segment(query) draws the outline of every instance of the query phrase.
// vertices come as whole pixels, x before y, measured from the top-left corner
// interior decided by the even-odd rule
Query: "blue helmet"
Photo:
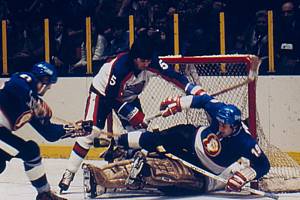
[[[225,105],[219,109],[218,113],[217,111],[216,119],[220,122],[224,124],[227,124],[233,127],[236,127],[241,125],[241,111],[235,105],[229,104],[227,105]]]
[[[35,76],[35,77],[41,81],[45,84],[53,84],[57,82],[57,72],[55,66],[46,62],[42,61],[44,62],[40,62],[34,65],[33,66],[31,71]],[[48,79],[44,78],[46,77],[50,77]]]

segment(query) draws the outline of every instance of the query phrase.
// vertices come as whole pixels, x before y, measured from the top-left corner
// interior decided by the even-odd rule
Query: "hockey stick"
[[[252,62],[250,64],[250,68],[249,73],[247,79],[242,82],[224,89],[221,90],[210,95],[214,97],[224,93],[238,88],[256,80],[258,75],[258,71],[261,64],[261,59],[255,56],[252,56]]]
[[[159,152],[164,153],[164,155],[171,159],[180,161],[183,164],[188,167],[195,171],[196,171],[206,176],[216,180],[224,183],[227,184],[227,180],[223,178],[205,170],[186,161],[170,153],[166,153],[166,151],[163,146],[158,146],[157,148]],[[267,197],[274,199],[279,199],[279,196],[275,194],[262,191],[258,190],[249,187],[243,186],[242,189],[254,194],[262,196]]]
[[[93,126],[93,130],[92,130],[93,132],[105,135],[108,137],[113,137],[114,134],[110,132],[102,131],[97,127],[95,126]],[[52,119],[57,122],[59,123],[71,125],[74,125],[75,123],[70,122],[64,119],[54,116],[52,116]]]

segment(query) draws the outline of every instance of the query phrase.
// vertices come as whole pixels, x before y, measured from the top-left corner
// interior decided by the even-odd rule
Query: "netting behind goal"
[[[248,125],[250,131],[254,138],[257,138],[262,148],[267,155],[271,163],[271,171],[259,182],[260,188],[266,191],[282,192],[293,191],[300,191],[300,166],[293,159],[276,147],[269,143],[259,123],[258,113],[256,109],[256,81],[247,81],[249,77],[249,70],[258,66],[253,66],[253,61],[257,57],[246,55],[225,55],[223,56],[210,56],[188,57],[162,57],[161,59],[171,66],[175,66],[179,71],[187,76],[190,81],[202,86],[209,94],[215,94],[220,92],[215,98],[228,103],[234,104],[239,107],[242,112],[242,118]],[[142,107],[145,114],[146,118],[158,114],[160,102],[168,97],[173,97],[177,95],[184,95],[184,92],[179,89],[174,85],[158,77],[154,77],[140,96]],[[149,130],[158,128],[161,130],[180,124],[208,125],[207,117],[204,111],[198,109],[196,110],[190,110],[165,118],[159,117],[152,120],[149,126]],[[236,88],[228,91],[225,89],[240,85]]]

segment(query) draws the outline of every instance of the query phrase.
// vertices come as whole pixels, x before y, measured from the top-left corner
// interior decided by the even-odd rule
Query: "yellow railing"
[[[220,34],[220,53],[221,55],[225,55],[226,46],[225,45],[225,17],[224,12],[220,12],[219,17],[220,29],[219,27],[220,31],[219,30]],[[221,72],[225,73],[226,71],[226,66],[223,62],[221,65]]]
[[[92,49],[91,40],[91,18],[89,17],[87,17],[86,20],[86,50],[87,67],[87,74],[91,74],[93,73],[92,70],[92,51],[91,47]]]
[[[6,75],[8,75],[8,71],[7,56],[7,37],[6,20],[2,20],[2,63],[3,73],[1,74]]]
[[[273,23],[273,15],[272,11],[268,11],[268,40],[269,68],[269,72],[275,72],[274,60]],[[86,39],[87,65],[87,74],[93,74],[92,65],[92,58],[91,35],[91,18],[87,16],[86,21],[86,36],[85,41]],[[2,71],[3,71],[2,75],[8,75],[7,48],[7,34],[6,27],[7,25],[5,20],[2,20]],[[222,11],[219,16],[220,28],[219,35],[220,33],[220,54],[225,54],[226,50],[225,29],[225,15]],[[179,38],[179,33],[180,35],[179,26],[179,18],[178,14],[174,14],[173,20],[174,28],[173,32],[174,38],[174,55],[180,55]],[[49,20],[45,18],[44,23],[44,39],[45,61],[50,62],[50,57],[51,57],[50,53],[49,28]],[[129,17],[129,43],[130,48],[134,40],[134,18],[131,14]],[[225,66],[221,66],[225,71]]]
[[[268,47],[269,63],[269,72],[275,72],[274,59],[274,44],[273,23],[273,13],[272,11],[268,11]]]
[[[133,15],[130,15],[129,18],[129,48],[131,47],[134,41],[134,19]]]
[[[50,62],[50,43],[49,34],[50,36],[49,31],[49,21],[48,19],[44,19],[44,42],[45,50],[44,48],[45,52],[45,60],[46,62]]]

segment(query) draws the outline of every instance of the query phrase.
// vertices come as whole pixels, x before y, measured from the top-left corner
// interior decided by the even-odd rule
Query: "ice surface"
[[[34,200],[36,196],[36,191],[31,185],[25,174],[21,160],[17,159],[13,159],[12,161],[8,163],[6,170],[0,175],[0,200],[7,200],[5,199],[14,200]],[[270,199],[265,197],[264,198],[243,193],[233,193],[219,192],[205,195],[182,197],[172,197],[162,196],[155,194],[145,193],[147,194],[139,193],[118,193],[106,194],[96,199],[110,199],[117,200],[121,199],[123,200],[127,199],[140,200],[162,200],[167,199],[196,200],[208,200],[241,199],[248,199],[265,200]],[[44,159],[43,161],[47,172],[47,176],[53,190],[58,192],[59,190],[57,185],[62,175],[67,164],[67,159]],[[84,200],[82,173],[81,169],[76,175],[74,180],[69,190],[62,195],[69,200]],[[300,193],[293,193],[291,194],[281,194],[280,197],[281,200],[300,200]],[[84,161],[86,162],[95,164],[100,165],[104,163],[103,161]]]

